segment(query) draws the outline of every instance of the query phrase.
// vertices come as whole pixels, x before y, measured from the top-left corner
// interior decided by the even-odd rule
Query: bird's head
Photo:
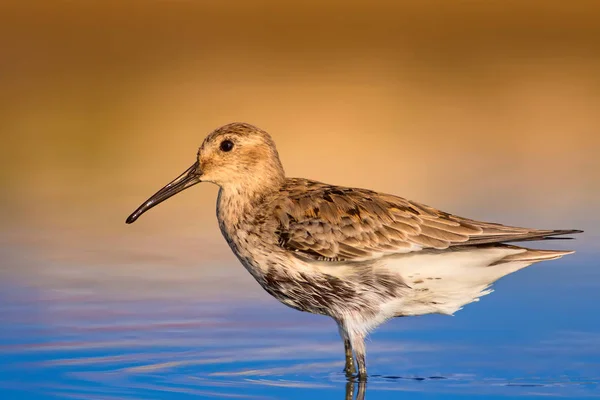
[[[243,123],[232,123],[219,128],[214,131],[207,136],[198,150],[196,162],[179,176],[152,196],[127,218],[127,223],[132,223],[143,213],[172,196],[200,182],[211,182],[217,184],[225,191],[242,195],[250,195],[265,190],[278,187],[285,178],[284,172],[274,142],[268,133],[252,125]]]

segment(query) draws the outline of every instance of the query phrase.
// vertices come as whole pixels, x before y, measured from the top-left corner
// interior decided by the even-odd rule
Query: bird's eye
[[[228,140],[223,140],[220,145],[220,149],[225,152],[228,152],[232,150],[234,146],[234,144],[232,141]]]

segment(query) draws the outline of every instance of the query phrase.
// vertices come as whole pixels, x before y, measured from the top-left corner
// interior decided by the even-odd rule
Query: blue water
[[[334,322],[325,317],[297,312],[268,297],[252,280],[242,280],[242,287],[252,295],[243,297],[228,288],[226,278],[220,278],[218,290],[208,295],[193,295],[194,291],[142,287],[143,273],[119,283],[118,291],[109,283],[114,270],[106,269],[102,279],[110,284],[81,280],[66,280],[50,285],[41,284],[27,272],[20,274],[4,273],[0,285],[0,399],[180,399],[190,398],[277,399],[349,399],[363,396],[367,399],[553,397],[579,398],[600,397],[600,267],[593,253],[582,251],[558,260],[538,264],[498,281],[495,292],[468,306],[453,317],[433,315],[396,319],[380,327],[367,341],[369,377],[366,387],[348,383],[343,373],[343,348]],[[202,275],[193,275],[185,287],[202,286]],[[232,276],[248,274],[240,265],[230,268]]]

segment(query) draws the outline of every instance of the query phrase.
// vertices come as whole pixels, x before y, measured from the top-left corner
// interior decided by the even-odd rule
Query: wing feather
[[[529,229],[471,220],[437,210],[432,207],[391,195],[377,193],[369,190],[334,186],[302,179],[289,179],[273,207],[273,215],[276,220],[279,245],[300,257],[316,260],[333,261],[366,261],[389,255],[431,249],[443,250],[451,247],[537,239],[543,239],[549,236],[578,232]]]

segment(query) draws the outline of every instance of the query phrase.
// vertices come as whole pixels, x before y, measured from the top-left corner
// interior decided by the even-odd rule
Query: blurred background
[[[192,293],[196,296],[230,295],[262,298],[266,295],[236,261],[219,232],[215,216],[216,187],[205,183],[170,200],[128,227],[123,221],[140,203],[190,165],[203,138],[216,127],[234,121],[250,122],[272,133],[288,175],[397,194],[462,216],[522,226],[585,229],[577,241],[559,245],[590,255],[598,254],[600,185],[600,4],[596,1],[359,1],[347,0],[287,2],[273,1],[74,1],[8,0],[0,4],[0,207],[0,277],[6,288],[15,284],[66,292],[155,298],[165,293]]]
[[[402,2],[310,1],[281,4],[277,1],[159,1],[49,2],[35,1],[4,1],[0,7],[0,129],[3,143],[0,150],[2,240],[28,248],[27,255],[68,265],[92,260],[112,266],[143,258],[168,258],[169,266],[198,259],[235,263],[220,235],[214,215],[217,188],[206,183],[147,213],[139,223],[126,227],[123,219],[143,200],[190,165],[204,136],[216,127],[235,120],[256,124],[273,134],[288,174],[344,185],[366,187],[407,197],[460,215],[518,225],[589,230],[579,241],[594,244],[598,239],[596,206],[600,203],[600,5],[594,1],[459,1],[406,1]],[[23,268],[23,256],[14,254],[13,262]],[[12,255],[3,245],[4,258]]]

